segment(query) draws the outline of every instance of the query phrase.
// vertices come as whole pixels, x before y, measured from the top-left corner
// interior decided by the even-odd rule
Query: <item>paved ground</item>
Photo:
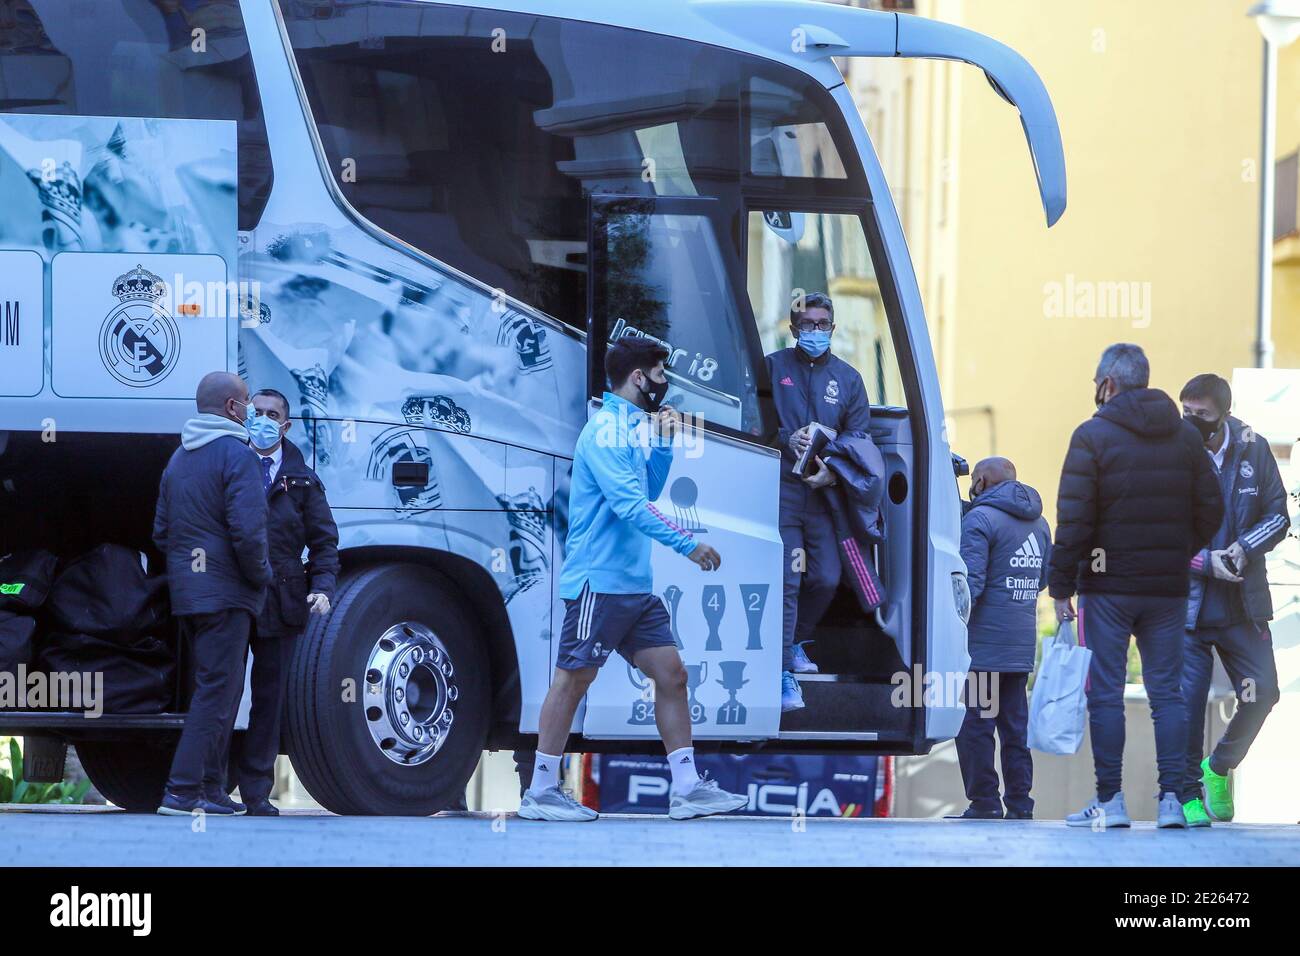
[[[0,867],[29,864],[82,866],[221,865],[628,865],[1159,865],[1300,865],[1300,826],[1222,825],[1207,831],[1156,831],[1150,823],[1103,833],[1068,828],[1058,822],[811,819],[798,831],[789,820],[745,816],[677,823],[663,817],[609,816],[594,824],[566,825],[530,823],[510,815],[442,814],[432,818],[345,818],[295,810],[278,819],[208,819],[205,832],[193,832],[191,821],[94,808],[43,808],[39,811],[0,807]]]

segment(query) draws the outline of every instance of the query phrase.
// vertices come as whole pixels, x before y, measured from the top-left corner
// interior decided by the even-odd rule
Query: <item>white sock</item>
[[[549,788],[557,786],[562,756],[550,755],[537,751],[535,755],[533,778],[528,792],[539,793]]]
[[[693,788],[699,782],[699,775],[695,765],[693,747],[685,747],[669,753],[667,757],[672,777],[671,792],[675,794],[684,794]]]

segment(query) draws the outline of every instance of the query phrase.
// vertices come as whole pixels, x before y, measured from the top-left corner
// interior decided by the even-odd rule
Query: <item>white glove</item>
[[[324,615],[329,613],[331,609],[330,601],[327,595],[323,593],[314,593],[308,595],[307,600],[310,612],[315,614]]]

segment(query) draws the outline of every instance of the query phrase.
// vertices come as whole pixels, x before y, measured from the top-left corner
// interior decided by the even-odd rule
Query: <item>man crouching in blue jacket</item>
[[[1180,394],[1184,417],[1200,431],[1218,477],[1225,504],[1224,518],[1209,546],[1192,556],[1181,690],[1187,710],[1188,741],[1186,779],[1182,800],[1188,827],[1210,827],[1212,818],[1229,822],[1235,815],[1229,775],[1242,761],[1271,709],[1281,698],[1269,624],[1273,611],[1264,556],[1286,537],[1290,526],[1286,491],[1268,441],[1228,413],[1233,402],[1229,382],[1211,373],[1191,378]],[[1205,714],[1213,666],[1212,652],[1216,650],[1238,697],[1237,710],[1213,752],[1202,760]]]
[[[971,480],[971,506],[962,519],[961,555],[966,564],[972,604],[968,628],[971,677],[966,714],[955,744],[969,806],[957,819],[1002,819],[1004,815],[994,763],[994,732],[1000,738],[1006,819],[1032,819],[1032,759],[1027,744],[1027,680],[1035,665],[1037,596],[1046,583],[1044,571],[1050,554],[1051,538],[1038,491],[1016,480],[1015,465],[1005,458],[987,458],[976,465]]]

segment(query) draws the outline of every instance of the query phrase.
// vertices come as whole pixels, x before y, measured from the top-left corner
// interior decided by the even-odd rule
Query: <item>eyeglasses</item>
[[[831,331],[834,324],[832,319],[826,319],[815,322],[807,321],[801,322],[796,324],[796,329],[801,332],[822,331]]]

